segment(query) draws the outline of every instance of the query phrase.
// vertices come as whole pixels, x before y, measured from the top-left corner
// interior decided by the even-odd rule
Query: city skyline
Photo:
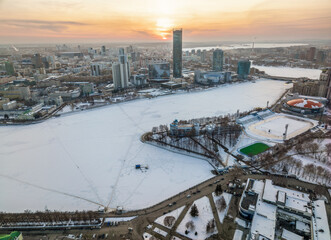
[[[18,1],[0,0],[0,26],[2,30],[0,34],[0,43],[29,43],[58,42],[129,41],[147,42],[164,41],[172,41],[172,28],[183,28],[183,40],[188,41],[271,41],[298,41],[308,39],[314,39],[327,40],[331,38],[331,17],[330,13],[331,3],[327,0],[282,1],[273,2],[269,0],[260,0],[246,1],[238,0],[227,2],[212,0],[205,2],[196,0],[192,1],[179,1],[170,0],[166,2],[147,0],[137,2],[132,0],[114,1],[97,0],[93,1],[62,0],[56,1],[32,0],[28,2],[24,1]]]

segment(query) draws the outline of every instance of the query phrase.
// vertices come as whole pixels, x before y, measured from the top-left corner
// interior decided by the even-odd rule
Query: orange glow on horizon
[[[115,0],[111,1],[101,0],[59,0],[55,1],[41,0],[18,1],[0,0],[0,12],[5,13],[0,15],[0,42],[5,41],[30,39],[102,39],[112,41],[164,41],[172,38],[172,29],[178,27],[183,28],[183,35],[184,41],[244,40],[249,41],[254,37],[263,40],[323,39],[331,39],[331,4],[329,0],[280,0],[276,1],[268,0],[234,0],[225,2],[217,0],[184,0],[180,1],[174,0]]]

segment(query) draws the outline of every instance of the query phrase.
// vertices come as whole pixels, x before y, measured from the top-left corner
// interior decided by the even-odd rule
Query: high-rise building
[[[119,52],[119,62],[112,65],[112,71],[113,77],[114,89],[117,89],[124,88],[128,87],[128,83],[130,75],[130,72],[129,63],[127,59],[127,57],[124,53],[124,49],[120,47]]]
[[[321,50],[322,51],[318,51],[317,54],[316,59],[318,63],[324,63],[326,59],[326,53],[325,52]]]
[[[106,54],[106,48],[107,47],[103,46],[101,48],[101,54],[104,55]]]
[[[100,76],[101,74],[101,65],[97,63],[92,63],[91,66],[91,75],[94,76]]]
[[[170,64],[166,62],[162,62],[164,63],[157,63],[151,64],[148,66],[149,72],[149,79],[153,81],[169,81],[170,77]]]
[[[174,78],[178,78],[182,77],[182,29],[174,29],[173,32],[173,76]]]
[[[43,66],[41,56],[38,52],[37,54],[34,54],[31,60],[32,60],[32,65],[33,63],[34,68],[42,68]]]
[[[13,76],[15,75],[15,70],[13,64],[14,63],[9,62],[5,62],[5,70],[8,75]]]
[[[222,50],[218,49],[213,52],[213,71],[223,71],[223,61],[224,55]]]
[[[200,57],[201,61],[201,62],[205,62],[206,61],[206,57],[207,53],[206,50],[203,50]]]
[[[238,66],[237,70],[238,78],[243,79],[247,78],[248,74],[249,76],[251,63],[248,59],[246,60],[239,60],[238,62]]]
[[[316,51],[316,47],[311,47],[308,52],[307,55],[307,60],[312,61],[314,60]]]

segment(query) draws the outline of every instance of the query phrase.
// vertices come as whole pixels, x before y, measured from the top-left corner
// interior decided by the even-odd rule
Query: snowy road
[[[211,177],[211,166],[204,161],[160,149],[140,142],[139,138],[145,131],[149,131],[154,126],[169,123],[176,118],[181,119],[187,119],[233,113],[238,110],[247,110],[260,106],[265,106],[267,101],[273,102],[290,86],[278,81],[260,80],[254,83],[233,84],[201,92],[173,95],[118,104],[52,119],[42,123],[28,126],[8,126],[0,128],[0,211],[15,212],[20,212],[26,209],[35,210],[53,209],[62,210],[70,210],[97,209],[99,205],[114,207],[122,206],[126,209],[134,209],[150,206]],[[150,169],[145,172],[134,169],[135,164],[147,164]]]

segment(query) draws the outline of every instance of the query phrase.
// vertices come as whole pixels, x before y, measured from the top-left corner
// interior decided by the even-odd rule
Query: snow
[[[302,232],[306,233],[310,233],[311,229],[310,230],[310,225],[307,223],[302,222],[300,221],[296,221],[296,230],[302,231]]]
[[[298,103],[294,104],[294,106],[302,108],[306,108],[310,106],[312,109],[321,108],[320,103],[317,101],[311,100],[310,99],[308,103],[308,100],[304,99],[303,101]]]
[[[244,228],[248,228],[248,223],[244,220],[239,218],[235,218],[235,223]]]
[[[104,220],[105,223],[110,222],[124,222],[134,220],[132,219],[136,218],[136,216],[132,217],[119,217],[105,218],[105,222]]]
[[[167,232],[164,231],[156,227],[155,227],[153,231],[165,237],[167,236]]]
[[[243,234],[244,233],[240,230],[236,229],[235,232],[233,239],[234,240],[242,240]]]
[[[266,237],[271,240],[275,240],[274,239],[276,224],[276,211],[277,207],[274,205],[270,204],[260,201],[256,204],[256,211],[253,217],[253,219],[251,225],[251,232],[253,236],[252,235],[253,238],[256,234],[260,234],[262,236]]]
[[[303,240],[303,237],[299,235],[285,229],[283,229],[282,235],[282,239],[287,240]]]
[[[176,209],[166,214],[161,216],[154,221],[159,224],[168,228],[170,228],[164,225],[164,221],[165,217],[170,216],[172,216],[176,218],[176,220],[174,221],[176,221],[185,207],[186,206],[182,206],[182,207]]]
[[[296,78],[305,77],[312,79],[319,79],[320,75],[322,71],[319,69],[298,68],[297,67],[291,68],[293,67],[281,67],[265,66],[261,66],[253,65],[251,66],[261,71],[263,71],[267,74],[271,76],[288,77]]]
[[[195,217],[191,217],[190,213],[191,207],[189,210],[186,214],[182,221],[179,225],[177,229],[177,232],[194,240],[195,239],[205,239],[210,236],[216,233],[217,233],[217,229],[215,225],[215,232],[213,233],[207,233],[206,230],[206,226],[209,221],[214,218],[208,197],[203,197],[193,202],[192,207],[195,203],[199,212],[199,216]],[[186,227],[186,223],[190,221],[194,221],[193,222],[195,226],[195,230],[191,231],[186,235],[185,233]],[[197,236],[194,235],[195,232],[199,232]]]
[[[148,240],[153,237],[151,234],[145,232],[143,235],[143,239]]]
[[[318,200],[313,202],[314,209],[313,207],[314,214],[312,220],[313,231],[314,237],[313,239],[322,240],[330,240],[331,238],[330,230],[328,222],[328,217],[326,211],[325,202],[322,200]],[[322,230],[324,231],[319,231]]]
[[[217,210],[218,216],[221,223],[223,223],[223,221],[225,217],[227,214],[229,207],[232,196],[233,195],[225,192],[223,192],[220,196],[216,196],[214,192],[213,193],[213,199],[215,203],[216,206],[216,201],[222,197],[223,196],[225,200],[226,204],[226,208],[222,211],[221,212]]]
[[[295,117],[290,115],[282,114],[275,114],[263,120],[249,125],[246,128],[246,132],[254,137],[254,136],[270,140],[278,141],[283,139],[283,134],[285,131],[285,127],[287,123],[288,125],[287,135],[286,139],[292,138],[304,132],[317,125],[317,121]]]
[[[253,83],[231,84],[205,91],[170,95],[151,99],[145,99],[110,105],[87,111],[81,111],[48,120],[39,124],[23,126],[1,126],[0,131],[0,186],[1,196],[0,201],[1,211],[14,212],[21,212],[27,209],[34,211],[47,209],[68,211],[79,210],[96,210],[99,206],[108,206],[112,209],[122,205],[127,210],[148,207],[178,193],[211,177],[211,167],[206,161],[168,151],[140,142],[140,136],[145,132],[161,124],[168,124],[175,119],[188,119],[234,113],[239,109],[243,111],[264,106],[268,100],[272,103],[289,87],[282,82],[270,80],[260,80]],[[134,169],[135,164],[149,165],[149,170],[144,172]]]

